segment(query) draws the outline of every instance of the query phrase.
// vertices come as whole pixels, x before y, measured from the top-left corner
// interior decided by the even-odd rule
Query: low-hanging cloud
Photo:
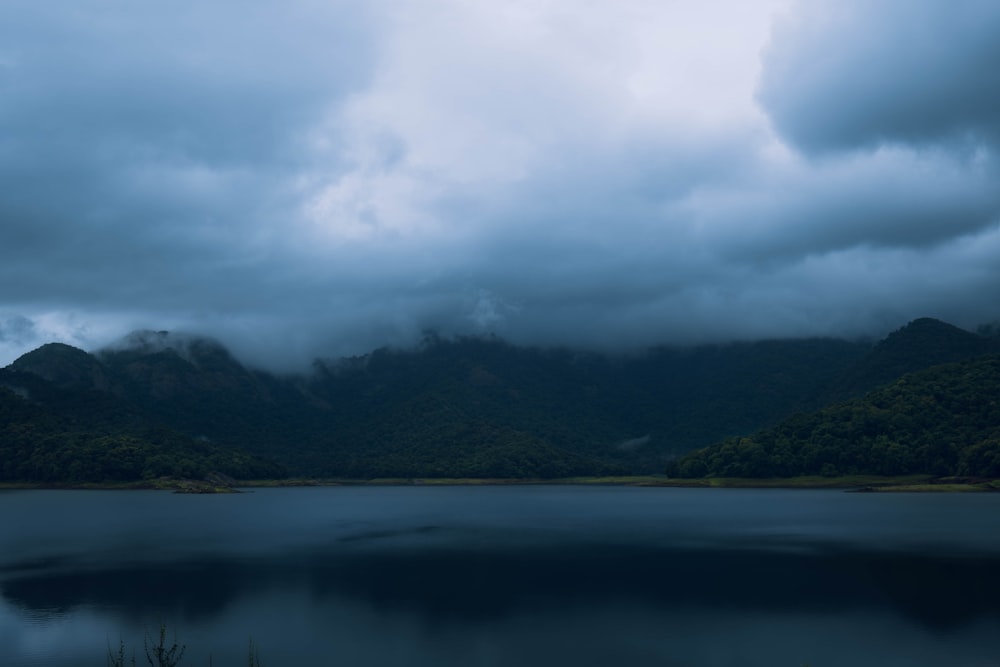
[[[173,3],[168,7],[88,0],[39,4],[15,0],[5,6],[0,32],[0,310],[7,314],[1,351],[8,358],[49,337],[94,347],[139,328],[213,334],[259,366],[301,368],[314,356],[361,353],[380,345],[407,345],[427,332],[496,334],[519,343],[580,345],[603,349],[782,336],[876,334],[926,314],[969,326],[998,317],[989,296],[1000,291],[998,162],[991,31],[998,14],[988,3],[864,3],[719,0],[694,7],[643,0],[587,3],[341,2]]]

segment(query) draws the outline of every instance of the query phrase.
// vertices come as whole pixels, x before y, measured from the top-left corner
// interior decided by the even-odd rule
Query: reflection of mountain
[[[629,602],[668,611],[727,609],[742,613],[826,614],[891,610],[937,631],[946,631],[1000,612],[1000,562],[996,559],[846,552],[799,554],[736,549],[688,550],[567,544],[556,547],[484,550],[455,548],[408,551],[386,550],[353,554],[289,555],[261,561],[184,561],[168,565],[22,576],[3,583],[2,594],[9,602],[34,613],[64,612],[81,607],[111,608],[129,618],[153,618],[167,608],[188,623],[206,623],[245,600],[272,590],[299,590],[319,606],[336,605],[339,598],[351,599],[384,614],[413,613],[426,622],[486,623],[527,613],[570,613]]]
[[[774,425],[795,412],[819,408],[830,400],[860,395],[905,373],[943,362],[969,359],[998,349],[998,340],[972,334],[935,320],[923,319],[907,325],[876,346],[833,340],[792,340],[649,350],[640,356],[612,357],[555,349],[520,348],[494,339],[427,340],[419,348],[406,351],[382,349],[358,358],[316,361],[310,374],[286,378],[245,368],[215,341],[160,332],[140,332],[94,355],[55,343],[27,353],[0,374],[0,479],[59,481],[141,478],[160,474],[193,475],[216,469],[236,477],[276,476],[281,470],[246,454],[277,461],[295,475],[355,477],[554,477],[635,472],[662,472],[669,460],[692,449]]]

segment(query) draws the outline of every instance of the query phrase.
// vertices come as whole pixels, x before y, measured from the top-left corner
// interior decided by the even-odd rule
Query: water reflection
[[[552,665],[660,664],[697,665],[852,664],[891,665],[990,664],[1000,646],[1000,554],[992,528],[999,504],[996,497],[883,499],[828,493],[726,493],[648,489],[405,489],[281,490],[234,498],[181,498],[165,494],[74,495],[71,508],[47,495],[20,496],[21,527],[0,536],[0,664],[31,667],[100,664],[108,645],[121,637],[140,647],[143,632],[164,622],[180,630],[195,664],[245,664],[246,636],[253,634],[269,664]],[[173,536],[161,549],[145,530],[151,513],[160,537]],[[0,501],[0,515],[13,511],[7,494]],[[74,510],[90,517],[74,522]],[[97,534],[78,530],[81,521]]]
[[[209,622],[243,599],[276,590],[304,590],[320,605],[333,598],[352,599],[385,613],[412,612],[432,622],[454,619],[493,621],[529,610],[598,607],[621,602],[665,609],[727,609],[740,612],[827,613],[885,609],[935,631],[948,631],[983,616],[1000,615],[1000,561],[990,558],[957,558],[836,552],[822,555],[798,555],[726,549],[718,551],[688,550],[672,551],[587,544],[529,550],[469,551],[454,549],[368,551],[354,555],[303,554],[256,560],[208,560],[77,572],[26,574],[6,580],[1,590],[6,601],[33,615],[65,615],[81,607],[113,609],[125,617],[151,617],[160,609],[169,609],[186,624]]]

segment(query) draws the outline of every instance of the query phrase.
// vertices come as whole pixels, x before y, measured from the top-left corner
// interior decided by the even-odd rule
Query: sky
[[[993,0],[505,0],[261,0],[251,3],[233,0],[5,0],[0,6],[0,366],[44,342],[60,341],[93,350],[140,328],[217,337],[249,364],[271,369],[303,368],[314,356],[339,356],[413,343],[430,330],[442,335],[495,335],[516,343],[610,349],[799,336],[880,336],[919,316],[937,317],[967,328],[1000,318],[1000,4]]]

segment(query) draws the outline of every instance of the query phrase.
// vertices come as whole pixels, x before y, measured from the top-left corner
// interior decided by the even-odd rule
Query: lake
[[[141,666],[143,634],[155,635],[163,622],[187,649],[184,665],[244,666],[251,636],[266,667],[326,665],[501,666],[565,665],[760,666],[997,666],[1000,658],[1000,494],[864,494],[835,491],[641,488],[577,486],[263,488],[239,495],[196,496],[149,491],[0,491],[0,665],[14,667],[104,666],[109,646],[134,646]]]

